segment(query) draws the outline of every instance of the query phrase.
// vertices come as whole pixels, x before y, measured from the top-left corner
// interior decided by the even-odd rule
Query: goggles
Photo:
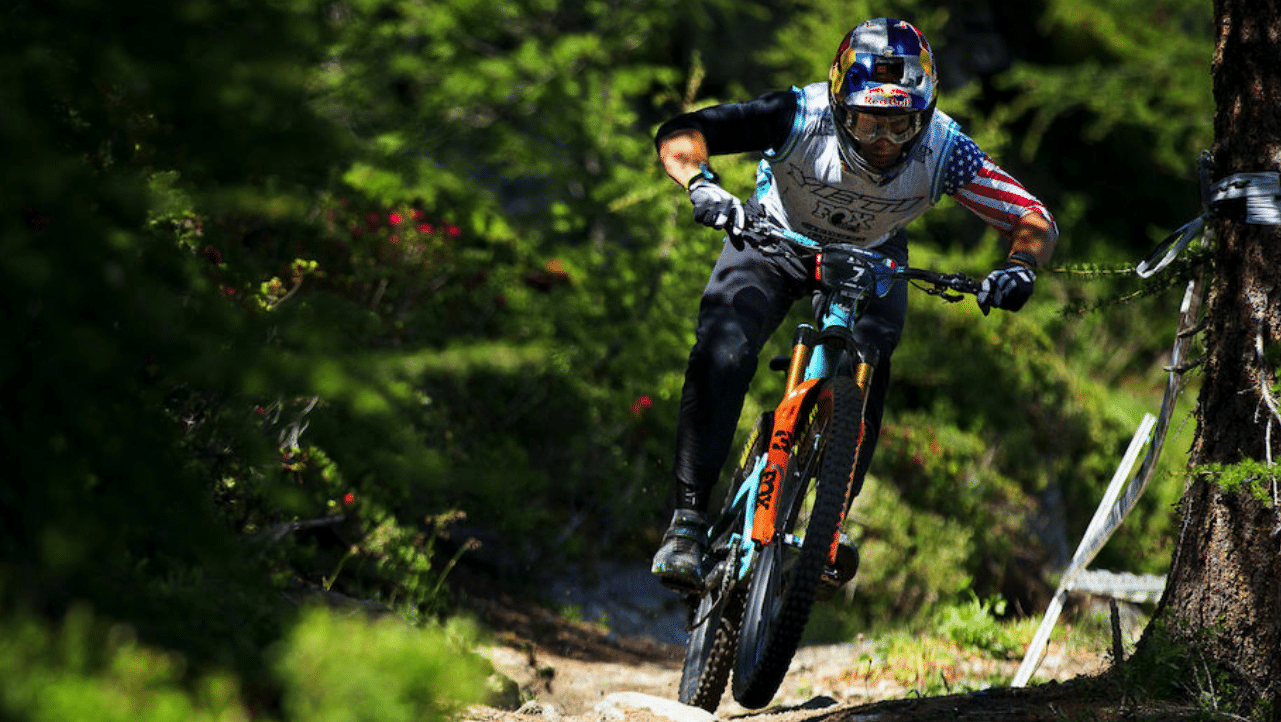
[[[840,114],[840,119],[846,131],[857,141],[864,144],[869,144],[883,138],[900,145],[910,141],[919,131],[920,113],[902,113],[890,114],[861,112],[852,109]]]

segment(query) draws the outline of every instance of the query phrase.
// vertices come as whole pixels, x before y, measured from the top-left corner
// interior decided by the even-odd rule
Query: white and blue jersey
[[[825,81],[800,88],[768,94],[753,101],[721,105],[679,116],[660,128],[657,138],[688,127],[702,132],[712,154],[757,151],[764,155],[757,172],[757,191],[749,205],[786,227],[822,243],[841,242],[870,247],[881,245],[947,195],[956,200],[1006,236],[1021,216],[1033,212],[1053,222],[1050,212],[1016,180],[995,164],[949,115],[936,110],[928,127],[906,147],[906,158],[885,174],[869,175],[842,163]]]

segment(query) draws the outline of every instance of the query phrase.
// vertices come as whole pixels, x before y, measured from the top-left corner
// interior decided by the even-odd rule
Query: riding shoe
[[[828,565],[822,574],[816,594],[817,601],[826,601],[832,599],[840,588],[856,576],[859,564],[859,553],[856,543],[842,532],[838,540],[835,566]]]
[[[702,592],[704,573],[702,562],[706,547],[706,537],[708,525],[705,515],[693,510],[677,509],[674,514],[671,522],[663,537],[660,547],[654,557],[651,572],[658,577],[663,585],[677,592],[688,594]]]

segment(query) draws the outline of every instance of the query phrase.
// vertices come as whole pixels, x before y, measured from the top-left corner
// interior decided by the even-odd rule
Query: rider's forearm
[[[1057,240],[1057,232],[1052,222],[1038,213],[1032,212],[1024,215],[1017,221],[1011,233],[1011,244],[1010,253],[1020,252],[1027,253],[1036,258],[1038,265],[1044,265],[1051,259]]]
[[[696,130],[681,130],[658,140],[658,152],[661,164],[666,172],[672,179],[683,187],[687,186],[688,181],[701,172],[700,166],[709,162],[710,157],[705,139],[702,133]]]

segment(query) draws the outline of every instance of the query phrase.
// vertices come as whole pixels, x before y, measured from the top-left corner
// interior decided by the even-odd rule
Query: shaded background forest
[[[1056,213],[1063,240],[1024,312],[989,316],[916,294],[896,366],[881,447],[850,527],[865,557],[856,597],[843,608],[852,628],[911,623],[956,600],[1005,598],[1013,612],[1035,614],[1055,570],[1066,561],[1142,414],[1158,407],[1185,265],[1153,287],[1122,272],[1199,209],[1193,161],[1210,142],[1210,4],[1188,0],[693,1],[276,0],[272,2],[48,3],[18,0],[0,11],[0,275],[6,306],[0,373],[4,483],[0,485],[0,610],[15,642],[0,645],[0,665],[28,671],[0,695],[1,717],[30,718],[55,680],[75,678],[92,697],[96,674],[140,674],[142,695],[222,674],[183,704],[236,708],[234,688],[271,715],[307,720],[328,679],[305,665],[338,653],[351,631],[303,614],[295,600],[316,588],[382,602],[415,622],[449,616],[445,579],[458,559],[502,580],[536,580],[605,559],[644,560],[665,520],[676,407],[698,296],[721,240],[691,220],[687,199],[657,167],[651,133],[674,112],[823,79],[839,36],[862,18],[887,15],[913,20],[935,44],[942,82],[940,106]],[[1163,573],[1189,434],[1172,439],[1162,473],[1097,565]],[[1002,240],[948,199],[913,228],[913,263],[982,275],[1004,256]],[[727,187],[749,194],[756,158],[718,160]],[[746,414],[775,403],[782,381],[760,373]],[[427,696],[442,670],[417,674]],[[447,646],[467,635],[440,631]]]

